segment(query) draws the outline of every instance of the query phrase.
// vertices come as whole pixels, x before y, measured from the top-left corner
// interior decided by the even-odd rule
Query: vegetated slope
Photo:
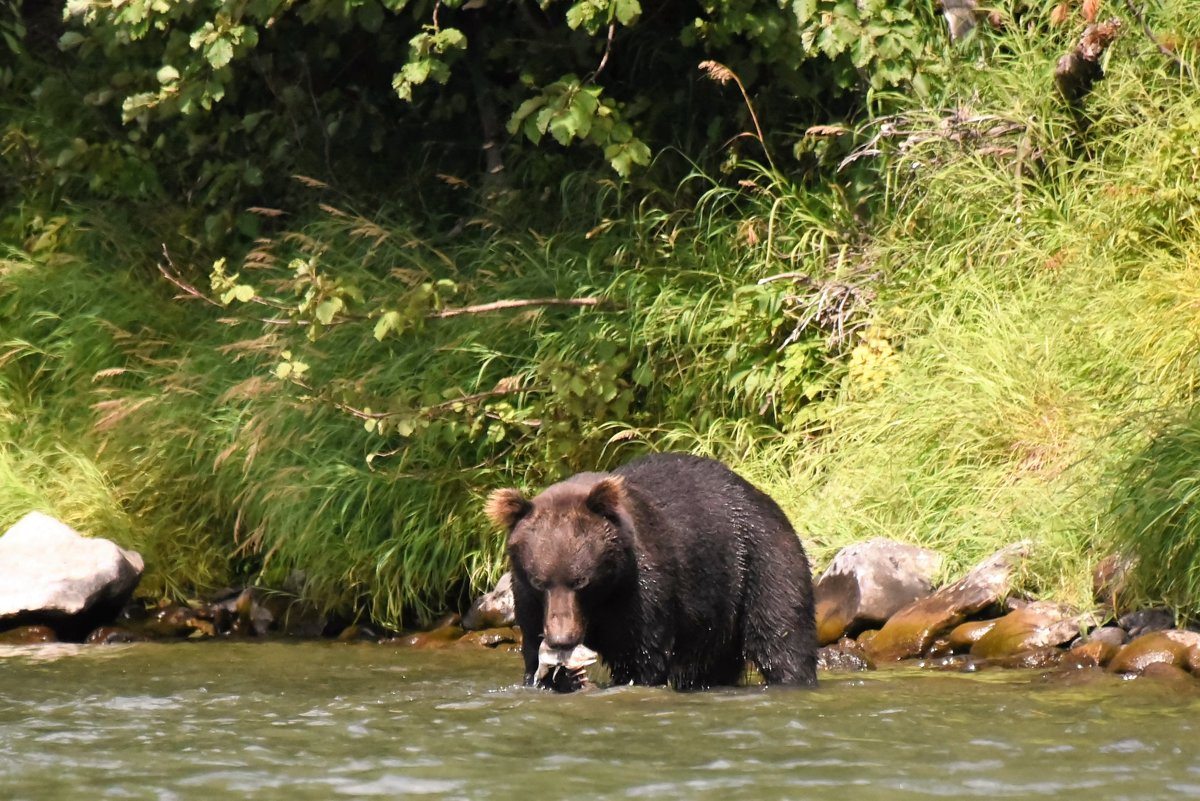
[[[1047,31],[1031,28],[973,44],[957,55],[951,85],[935,100],[893,99],[900,110],[844,136],[857,156],[826,185],[798,184],[779,171],[741,166],[737,182],[694,176],[670,200],[640,201],[606,178],[582,175],[563,181],[559,210],[531,202],[528,214],[420,222],[404,207],[362,214],[340,197],[217,268],[162,262],[181,287],[159,276],[142,243],[122,250],[122,233],[99,225],[105,209],[27,223],[30,235],[0,268],[2,523],[34,504],[148,553],[151,591],[184,595],[238,580],[299,591],[327,608],[361,608],[387,622],[429,615],[502,569],[501,538],[483,523],[478,500],[491,488],[513,482],[535,488],[575,470],[609,466],[649,448],[701,451],[725,459],[782,501],[820,562],[851,541],[881,534],[938,547],[954,572],[1008,541],[1034,541],[1025,586],[1035,592],[1085,603],[1093,561],[1114,546],[1136,549],[1158,530],[1146,562],[1145,595],[1194,605],[1195,533],[1188,498],[1162,464],[1186,474],[1197,366],[1198,241],[1195,228],[1200,112],[1196,82],[1136,31],[1119,40],[1080,117],[1051,93],[1053,64],[1082,26]],[[552,299],[577,301],[491,307],[491,302]],[[1196,30],[1170,30],[1180,43],[1195,42]]]
[[[1149,600],[1169,599],[1186,612],[1198,609],[1195,523],[1156,519],[1170,509],[1191,516],[1190,491],[1145,481],[1152,464],[1187,459],[1178,446],[1153,448],[1148,459],[1137,456],[1164,422],[1193,407],[1198,375],[1197,311],[1200,307],[1200,241],[1197,230],[1200,166],[1200,86],[1138,31],[1128,31],[1107,61],[1107,77],[1084,103],[1087,124],[1083,129],[1050,90],[1053,39],[992,56],[972,69],[964,67],[939,111],[917,110],[874,124],[890,164],[886,208],[863,255],[889,278],[875,309],[888,346],[865,343],[812,458],[799,458],[798,482],[808,487],[791,509],[825,549],[869,536],[901,536],[942,550],[956,571],[1004,543],[1028,538],[1034,545],[1026,583],[1030,590],[1088,604],[1092,563],[1113,548],[1144,557],[1140,593]],[[853,372],[884,379],[858,390]],[[1122,514],[1114,514],[1114,493],[1120,485]]]

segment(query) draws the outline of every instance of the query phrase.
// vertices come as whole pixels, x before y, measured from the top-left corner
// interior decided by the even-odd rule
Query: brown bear
[[[682,690],[734,684],[743,676],[748,659],[756,665],[768,684],[807,685],[816,684],[816,644],[810,567],[801,543],[783,512],[773,500],[717,461],[681,454],[654,454],[607,473],[582,473],[553,485],[529,501],[516,489],[497,490],[488,498],[486,512],[494,522],[508,530],[507,548],[512,567],[516,619],[522,630],[526,684],[534,683],[543,639],[550,649],[566,650],[582,645],[597,652],[610,669],[613,684],[670,685]]]

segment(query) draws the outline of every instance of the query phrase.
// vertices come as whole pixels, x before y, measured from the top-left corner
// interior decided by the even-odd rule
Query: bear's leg
[[[782,559],[779,549],[758,549],[759,553],[769,552],[770,558],[753,559],[747,577],[743,623],[745,656],[756,665],[769,685],[779,684],[811,686],[816,684],[816,642],[811,581],[808,564],[802,553]]]
[[[522,633],[522,642],[521,647],[524,664],[524,684],[532,687],[539,665],[539,651],[543,637],[544,617],[544,609],[537,592],[520,580],[513,580],[515,615],[515,621]]]

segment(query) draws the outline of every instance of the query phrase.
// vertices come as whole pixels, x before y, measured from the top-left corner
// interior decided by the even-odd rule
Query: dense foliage
[[[920,65],[933,63],[930,45],[941,37],[937,21],[896,0],[865,2],[734,0],[699,3],[674,0],[643,9],[638,0],[516,1],[430,0],[208,0],[188,4],[154,0],[71,0],[60,22],[53,6],[6,0],[8,49],[23,62],[9,87],[29,91],[37,113],[9,125],[9,174],[26,197],[86,184],[90,192],[134,201],[166,196],[203,216],[205,240],[218,243],[232,226],[250,235],[261,228],[246,206],[279,205],[289,189],[288,175],[303,173],[362,197],[415,191],[440,214],[461,209],[429,179],[439,173],[483,186],[491,204],[500,188],[553,185],[564,169],[579,170],[599,154],[622,178],[649,164],[652,153],[674,145],[691,159],[715,156],[723,143],[747,129],[741,95],[704,78],[698,64],[715,58],[754,93],[784,148],[797,141],[788,128],[824,121],[831,106],[852,110],[881,89],[928,83]]]
[[[0,267],[0,524],[35,505],[145,551],[152,567],[150,590],[180,596],[232,582],[252,582],[393,622],[432,614],[502,568],[500,541],[477,512],[484,492],[510,482],[535,488],[574,470],[609,466],[645,449],[676,448],[722,456],[782,500],[820,562],[843,543],[882,534],[942,548],[953,570],[1016,538],[1035,542],[1025,588],[1084,603],[1090,564],[1113,547],[1143,557],[1139,596],[1195,612],[1196,533],[1186,484],[1196,382],[1198,88],[1191,71],[1200,24],[1171,6],[1127,23],[1092,94],[1072,109],[1051,91],[1053,66],[1098,8],[1002,6],[973,37],[951,46],[931,4],[736,1],[640,5],[636,0],[411,2],[77,0],[60,9],[6,0],[0,27],[11,60],[0,72],[3,255]]]

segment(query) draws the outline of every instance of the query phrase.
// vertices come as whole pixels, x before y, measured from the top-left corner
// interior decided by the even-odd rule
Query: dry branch
[[[560,306],[593,307],[602,305],[604,301],[600,298],[586,297],[584,298],[553,298],[504,300],[458,308],[448,308],[429,313],[427,317],[433,319],[442,319],[460,316],[464,315],[538,306]]]

